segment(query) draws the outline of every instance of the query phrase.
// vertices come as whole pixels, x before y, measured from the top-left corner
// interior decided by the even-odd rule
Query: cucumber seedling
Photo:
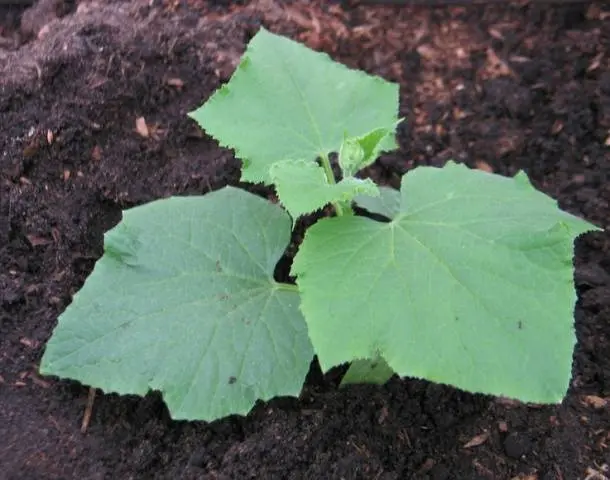
[[[261,29],[249,44],[234,75],[204,105],[190,114],[211,137],[233,150],[242,163],[242,181],[275,186],[280,205],[231,186],[203,195],[162,199],[127,210],[119,224],[105,234],[105,253],[60,319],[42,358],[41,373],[74,379],[107,392],[144,395],[150,390],[160,390],[173,418],[212,420],[231,414],[246,414],[259,399],[299,394],[315,353],[323,370],[352,361],[343,383],[384,382],[393,374],[422,378],[467,390],[539,403],[561,402],[569,385],[575,339],[573,312],[576,298],[572,261],[574,238],[597,227],[558,208],[554,200],[533,188],[523,172],[510,179],[450,162],[442,168],[418,167],[405,174],[397,191],[357,175],[383,152],[395,149],[399,87],[384,80],[346,67],[295,42]],[[308,229],[290,268],[297,284],[276,282],[273,271],[288,246],[295,219],[331,204],[336,215],[320,219]],[[354,204],[382,218],[387,222],[354,214]],[[337,153],[337,179],[329,158]]]

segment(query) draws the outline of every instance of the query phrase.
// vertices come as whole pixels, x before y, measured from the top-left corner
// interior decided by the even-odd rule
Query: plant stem
[[[298,286],[294,284],[282,283],[276,283],[276,288],[279,290],[285,291],[298,293],[299,291]]]
[[[320,158],[321,158],[322,167],[323,167],[327,180],[328,184],[335,184],[336,182],[330,161],[329,156],[326,154],[322,154]]]
[[[328,155],[324,153],[320,155],[321,163],[325,173],[328,184],[336,184],[336,180],[333,172],[330,160]],[[351,213],[351,208],[347,205],[340,202],[334,202],[333,205],[335,209],[337,216],[342,216]]]

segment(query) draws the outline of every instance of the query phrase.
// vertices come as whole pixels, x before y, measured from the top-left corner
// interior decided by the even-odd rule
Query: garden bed
[[[201,194],[239,181],[239,165],[230,151],[221,149],[186,116],[230,77],[246,44],[261,25],[331,54],[336,60],[401,84],[400,150],[385,155],[367,172],[377,180],[395,187],[401,175],[418,165],[441,165],[450,159],[507,176],[525,169],[536,187],[557,199],[561,207],[607,229],[610,214],[610,13],[599,4],[482,6],[431,9],[381,6],[343,6],[334,2],[259,2],[189,2],[189,6],[150,2],[80,3],[77,10],[47,24],[17,50],[0,47],[0,415],[0,479],[142,478],[219,479],[276,478],[417,479],[602,479],[610,477],[610,235],[606,232],[588,233],[576,241],[576,284],[580,298],[574,315],[578,337],[570,392],[561,406],[524,405],[412,379],[393,379],[384,387],[356,386],[338,390],[336,371],[323,376],[314,362],[301,397],[261,403],[246,417],[232,417],[212,423],[172,421],[158,393],[141,398],[97,394],[86,429],[82,429],[89,393],[88,387],[37,375],[39,360],[56,321],[102,254],[103,233],[119,221],[122,209],[172,195]]]

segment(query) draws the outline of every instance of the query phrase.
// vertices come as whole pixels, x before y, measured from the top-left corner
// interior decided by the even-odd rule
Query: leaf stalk
[[[324,170],[327,181],[330,184],[336,184],[337,182],[333,172],[330,160],[328,154],[322,153],[320,156],[322,166]],[[343,202],[334,202],[333,205],[335,209],[337,216],[349,215],[353,213],[351,207],[347,204]]]

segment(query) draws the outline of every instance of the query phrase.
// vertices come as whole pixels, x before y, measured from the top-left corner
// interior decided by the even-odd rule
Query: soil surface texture
[[[610,233],[588,233],[577,240],[575,262],[578,300],[574,318],[578,338],[569,393],[562,405],[541,407],[473,394],[419,380],[394,378],[384,387],[358,386],[338,390],[338,371],[322,375],[315,361],[301,396],[261,403],[246,417],[232,417],[212,423],[172,421],[158,394],[142,398],[97,394],[84,426],[90,388],[37,374],[41,354],[55,324],[102,254],[103,233],[120,221],[122,209],[172,195],[201,194],[228,184],[238,185],[239,165],[229,150],[221,149],[186,116],[231,76],[247,43],[261,25],[327,53],[340,62],[400,83],[402,124],[399,129],[400,150],[384,155],[367,173],[375,179],[397,187],[401,175],[419,165],[441,165],[450,159],[507,176],[525,169],[535,186],[558,200],[564,209],[608,229],[610,213],[610,10],[602,3],[543,5],[528,3],[430,8],[315,1],[206,2],[202,0],[136,0],[129,2],[56,2],[34,14],[18,7],[0,28],[0,141],[0,480],[69,479],[446,479],[603,480],[610,477]]]

